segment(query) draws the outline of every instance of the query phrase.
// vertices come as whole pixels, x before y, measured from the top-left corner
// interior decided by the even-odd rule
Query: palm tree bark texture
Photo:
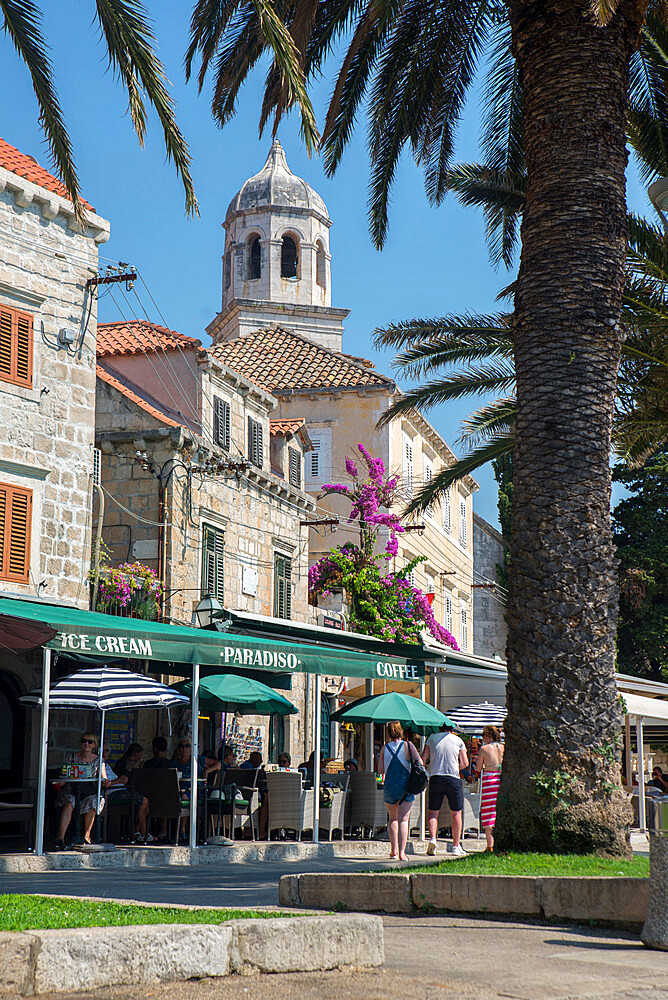
[[[629,58],[638,41],[645,5],[625,0],[605,28],[594,23],[587,0],[510,0],[514,51],[520,68],[524,97],[524,129],[528,182],[513,329],[518,404],[508,614],[507,744],[499,801],[497,847],[628,854],[629,807],[620,786],[620,750],[615,743],[621,720],[615,685],[616,580],[610,522],[610,438],[620,348],[619,321],[622,298],[627,231],[625,199],[626,119]]]

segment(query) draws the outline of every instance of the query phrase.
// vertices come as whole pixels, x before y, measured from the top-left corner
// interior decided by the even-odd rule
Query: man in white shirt
[[[444,731],[432,735],[427,739],[423,755],[423,762],[428,768],[430,776],[428,796],[428,823],[430,839],[426,854],[433,856],[436,850],[436,840],[438,828],[438,815],[445,795],[447,797],[452,816],[453,854],[457,856],[465,856],[465,852],[460,843],[462,831],[464,796],[460,771],[466,769],[469,763],[465,746],[461,738],[454,733],[452,726],[445,726]]]

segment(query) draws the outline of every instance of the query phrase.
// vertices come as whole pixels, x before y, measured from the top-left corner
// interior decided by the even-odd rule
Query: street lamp
[[[212,594],[206,594],[200,601],[195,610],[198,621],[199,628],[205,628],[209,627],[213,624],[215,615],[222,610],[222,605]]]
[[[665,222],[664,212],[668,211],[668,178],[660,178],[649,186],[648,191],[648,195],[652,203]]]

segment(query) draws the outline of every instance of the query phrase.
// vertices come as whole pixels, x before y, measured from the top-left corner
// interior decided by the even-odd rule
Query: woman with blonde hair
[[[99,744],[97,736],[90,732],[84,732],[80,739],[81,751],[70,753],[65,763],[74,764],[85,764],[91,766],[91,783],[82,785],[82,799],[80,805],[80,815],[84,816],[84,843],[91,843],[90,836],[96,812],[100,811],[105,799],[98,803],[97,792],[97,781],[99,762],[98,748]],[[74,811],[75,797],[71,784],[66,783],[60,788],[56,803],[61,809],[58,836],[55,846],[61,850],[65,847],[64,838]],[[106,781],[106,770],[103,762],[102,767],[102,780]]]
[[[501,777],[504,746],[500,741],[500,731],[497,726],[490,725],[483,728],[483,743],[478,752],[474,774],[476,780],[482,775],[481,794],[481,806],[480,815],[487,842],[487,851],[493,852],[494,843],[493,830],[496,818],[496,804]]]
[[[384,776],[383,796],[388,814],[388,829],[392,859],[407,860],[405,851],[408,838],[409,815],[414,798],[413,794],[407,791],[408,780],[411,770],[411,764],[414,759],[421,763],[421,759],[413,743],[403,739],[403,729],[400,721],[394,721],[387,724],[387,739],[380,756],[380,768]]]

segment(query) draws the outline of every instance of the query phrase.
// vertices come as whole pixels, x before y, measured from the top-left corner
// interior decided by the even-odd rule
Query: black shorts
[[[429,779],[428,794],[428,810],[436,813],[440,810],[444,797],[447,797],[451,811],[463,811],[464,798],[462,779],[447,775],[435,775]]]

